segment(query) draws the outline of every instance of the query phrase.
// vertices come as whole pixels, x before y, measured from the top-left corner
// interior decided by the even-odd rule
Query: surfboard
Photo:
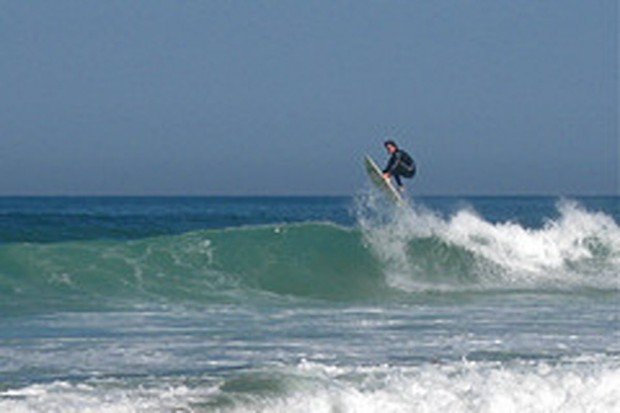
[[[365,158],[365,167],[368,174],[372,182],[389,197],[390,200],[397,204],[403,204],[404,200],[401,194],[395,187],[390,180],[384,179],[382,170],[380,169],[370,156],[366,155]]]

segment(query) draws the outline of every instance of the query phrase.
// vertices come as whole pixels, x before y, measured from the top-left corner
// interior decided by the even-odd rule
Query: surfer
[[[406,152],[398,147],[398,145],[392,140],[388,140],[383,143],[390,155],[391,155],[387,164],[383,171],[382,170],[384,179],[388,180],[393,177],[397,185],[398,189],[402,192],[404,188],[402,183],[401,178],[412,178],[416,172],[416,166],[412,157]]]

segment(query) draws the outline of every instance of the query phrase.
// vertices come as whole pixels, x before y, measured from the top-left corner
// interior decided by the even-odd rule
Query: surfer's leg
[[[393,176],[396,183],[399,188],[402,188],[403,185],[402,184],[401,178],[399,174],[394,174]]]

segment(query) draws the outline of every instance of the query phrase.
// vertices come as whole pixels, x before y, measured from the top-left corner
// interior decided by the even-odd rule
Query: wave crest
[[[385,264],[386,275],[391,285],[410,291],[414,290],[473,286],[477,288],[562,288],[585,287],[617,290],[620,286],[620,229],[613,218],[601,212],[589,212],[573,201],[559,201],[557,209],[560,217],[553,220],[549,219],[541,228],[528,228],[516,222],[493,223],[480,216],[472,208],[463,208],[445,219],[433,212],[420,207],[408,207],[392,209],[389,215],[375,213],[378,207],[371,198],[364,198],[358,202],[357,211],[358,219],[366,240],[380,261]]]
[[[557,219],[549,220],[540,228],[528,228],[516,222],[493,223],[481,217],[473,209],[463,208],[447,218],[423,208],[376,208],[371,201],[358,201],[358,227],[348,228],[329,223],[308,223],[198,231],[184,234],[127,241],[80,241],[50,244],[9,244],[0,247],[0,296],[3,308],[50,307],[71,308],[130,301],[200,302],[270,296],[287,296],[336,300],[391,299],[422,291],[473,291],[535,289],[539,290],[592,289],[615,291],[620,289],[620,229],[613,218],[603,213],[587,211],[574,202],[559,202]]]

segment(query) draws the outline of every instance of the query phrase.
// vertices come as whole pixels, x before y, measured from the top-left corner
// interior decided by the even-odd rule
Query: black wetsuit
[[[393,176],[398,186],[402,186],[401,177],[412,178],[416,172],[416,167],[415,162],[411,156],[405,151],[398,149],[391,156],[386,167],[383,171],[383,173],[388,173]]]

